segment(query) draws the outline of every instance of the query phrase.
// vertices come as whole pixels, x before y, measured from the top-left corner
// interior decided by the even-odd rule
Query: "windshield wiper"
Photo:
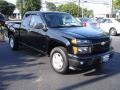
[[[70,26],[65,26],[68,27],[82,27],[78,25],[68,25]]]
[[[65,27],[61,25],[59,26],[53,26],[50,28],[60,28]]]
[[[59,28],[70,27],[81,27],[83,26],[75,25],[62,25],[58,26],[54,26],[50,28]]]

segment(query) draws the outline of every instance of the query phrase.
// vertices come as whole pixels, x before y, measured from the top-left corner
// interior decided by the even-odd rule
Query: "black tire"
[[[99,63],[95,65],[94,66],[94,67],[97,71],[102,70],[103,66],[103,63]]]
[[[54,70],[55,71],[59,73],[64,74],[68,73],[69,69],[69,65],[68,61],[67,50],[63,47],[57,47],[55,48],[51,51],[50,58],[51,65]],[[53,56],[56,54],[60,54],[62,57],[62,62],[63,64],[61,69],[56,69],[53,63]]]
[[[117,32],[115,28],[111,28],[109,32],[110,35],[112,36],[116,36],[117,34]]]
[[[9,36],[9,45],[12,50],[18,50],[18,42],[17,39],[12,35]],[[11,43],[13,43],[11,44]],[[12,45],[13,44],[13,45]]]

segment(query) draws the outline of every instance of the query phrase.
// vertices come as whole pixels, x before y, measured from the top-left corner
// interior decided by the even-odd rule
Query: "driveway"
[[[113,41],[112,45],[113,45],[115,49],[114,51],[114,55],[113,59],[109,62],[103,65],[103,69],[100,71],[93,70],[85,71],[72,71],[68,74],[66,75],[62,75],[55,72],[51,69],[49,58],[46,56],[44,56],[37,52],[33,50],[28,49],[24,47],[21,47],[19,51],[11,51],[9,47],[7,42],[0,42],[0,90],[120,90],[120,46],[120,36],[115,36],[117,37],[113,37]]]

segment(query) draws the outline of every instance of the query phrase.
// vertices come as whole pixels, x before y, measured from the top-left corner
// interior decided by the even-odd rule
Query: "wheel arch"
[[[48,53],[49,57],[50,55],[50,54],[53,48],[61,46],[65,48],[66,48],[67,52],[68,50],[68,45],[65,43],[61,41],[55,40],[53,40],[49,42]]]
[[[115,27],[111,27],[109,30],[109,34],[111,35],[111,30],[114,29],[115,33],[116,36],[118,32],[117,31]]]
[[[8,37],[9,39],[10,35],[14,35],[14,32],[10,30],[8,30]]]
[[[114,27],[110,27],[109,32],[113,29],[117,29]]]

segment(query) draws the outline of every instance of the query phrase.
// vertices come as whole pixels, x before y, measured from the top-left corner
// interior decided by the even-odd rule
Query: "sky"
[[[93,1],[93,2],[106,2],[110,0],[85,0],[85,1]],[[5,0],[14,4],[16,4],[16,0]],[[67,0],[58,0],[58,1],[67,1]],[[53,2],[54,0],[52,0]],[[49,0],[48,0],[49,1]],[[56,0],[55,0],[56,1]],[[82,0],[81,1],[82,1]]]
[[[16,0],[5,0],[14,4],[16,4]]]
[[[94,14],[98,15],[97,14],[99,15],[99,14],[107,14],[111,12],[111,9],[110,6],[108,6],[108,5],[110,5],[110,2],[111,0],[80,0],[82,2],[82,1],[87,1],[89,4],[86,3],[86,5],[84,4],[84,7],[94,11]],[[73,1],[74,2],[74,1],[78,1],[78,0],[43,0],[43,1],[64,2],[64,1],[67,2],[67,1]],[[16,0],[5,0],[14,4],[16,4]],[[97,7],[96,7],[96,4],[93,4],[93,3],[99,3],[99,4],[97,4]],[[106,5],[99,5],[101,3],[101,4],[105,4],[106,3]],[[109,4],[108,4],[109,3]],[[107,6],[106,6],[107,5]]]

